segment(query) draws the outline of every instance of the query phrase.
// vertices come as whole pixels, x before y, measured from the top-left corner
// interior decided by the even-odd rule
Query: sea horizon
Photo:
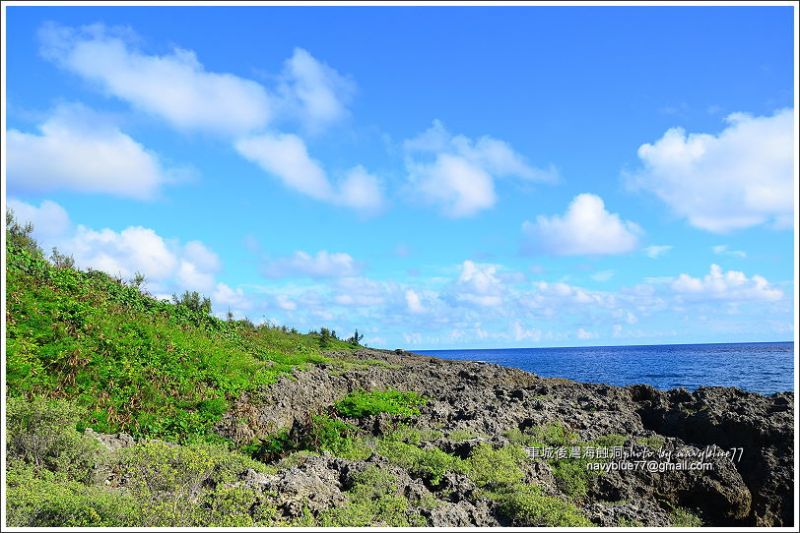
[[[530,349],[557,349],[590,348],[642,347],[661,346],[696,346],[711,345],[734,344],[765,344],[788,343],[794,343],[793,339],[788,340],[752,341],[746,341],[726,342],[722,341],[714,342],[694,342],[672,343],[656,343],[650,344],[646,343],[636,344],[608,344],[586,345],[564,345],[542,346],[526,346],[518,347],[508,346],[484,348],[464,348],[460,347],[442,348],[408,349],[403,348],[403,351],[414,353],[420,353],[442,351],[484,351]],[[378,349],[392,349],[387,347]]]
[[[559,377],[587,383],[602,383],[619,386],[647,384],[663,390],[677,388],[692,390],[704,387],[734,387],[766,395],[794,391],[794,341],[761,341],[757,342],[600,346],[430,350],[417,350],[412,353],[446,359],[490,363],[534,373],[543,377]]]

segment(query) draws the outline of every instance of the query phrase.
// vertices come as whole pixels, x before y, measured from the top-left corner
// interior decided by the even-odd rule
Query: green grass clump
[[[60,527],[136,526],[142,523],[141,509],[138,503],[132,496],[110,491],[100,487],[87,485],[49,471],[41,471],[29,465],[17,465],[8,469],[7,475],[6,496],[7,525],[14,527]]]
[[[71,398],[88,411],[83,423],[101,433],[127,432],[136,437],[152,437],[179,442],[202,438],[214,439],[214,427],[233,400],[243,393],[275,382],[280,376],[330,360],[320,350],[318,335],[305,335],[268,324],[256,326],[247,320],[221,320],[210,314],[210,301],[190,292],[170,302],[157,299],[141,290],[142,277],[129,282],[95,271],[78,271],[66,257],[54,253],[53,262],[47,260],[30,236],[31,227],[22,227],[9,215],[6,234],[7,358],[7,389],[9,397],[32,397]],[[352,344],[332,338],[328,348],[343,352],[353,351]]]
[[[95,439],[78,431],[75,426],[82,409],[68,400],[37,399],[29,402],[13,397],[8,403],[9,439],[7,473],[8,523],[17,526],[95,527],[108,526],[241,526],[272,525],[277,514],[257,490],[235,485],[240,474],[249,469],[264,473],[272,472],[269,467],[225,446],[200,442],[178,445],[156,440],[143,442],[111,452],[101,448]]]
[[[338,457],[353,460],[362,460],[367,458],[372,452],[371,448],[358,436],[358,428],[346,422],[324,415],[316,415],[311,418],[311,422],[303,443],[305,448],[319,451],[326,450]]]
[[[480,487],[497,488],[505,485],[521,483],[524,478],[522,467],[524,463],[530,460],[524,449],[516,444],[497,449],[488,444],[482,444],[475,448],[466,462],[466,470],[471,479]]]
[[[703,522],[699,517],[688,510],[680,507],[675,507],[670,514],[670,525],[674,527],[703,527]]]
[[[30,402],[20,398],[9,398],[6,405],[7,457],[10,462],[21,462],[42,470],[47,470],[64,476],[68,479],[84,482],[90,479],[95,464],[102,454],[101,446],[95,439],[80,433],[76,429],[85,415],[85,410],[68,400],[37,398]]]
[[[464,470],[471,479],[483,490],[484,494],[498,502],[499,511],[515,526],[586,526],[591,525],[589,521],[573,503],[542,493],[538,486],[526,484],[524,466],[530,459],[522,446],[514,444],[500,448],[494,448],[486,443],[475,448],[466,462]]]
[[[384,413],[409,417],[420,414],[419,407],[425,405],[426,399],[417,393],[392,390],[384,391],[354,391],[335,404],[336,411],[343,416],[351,418],[359,418]]]
[[[427,525],[427,521],[417,511],[410,511],[408,501],[399,490],[396,478],[390,473],[373,466],[355,476],[353,486],[346,493],[348,501],[346,505],[325,511],[319,518],[319,525],[327,527],[357,527],[380,526],[399,527],[422,526]]]
[[[443,436],[441,431],[435,429],[421,428],[417,428],[404,424],[399,424],[394,430],[385,435],[384,439],[399,441],[418,446],[423,443],[433,441]]]
[[[377,449],[378,453],[394,463],[405,468],[413,475],[427,480],[433,485],[438,485],[446,472],[461,472],[465,470],[464,461],[437,448],[423,449],[417,446],[394,440],[383,440],[378,442]]]
[[[474,431],[459,429],[452,431],[448,433],[447,437],[452,441],[457,442],[465,442],[473,439],[478,438],[484,435]]]
[[[537,486],[527,485],[517,485],[497,496],[501,513],[510,518],[515,526],[587,527],[593,525],[580,511],[575,505],[557,498],[543,494]]]
[[[641,445],[646,446],[656,451],[660,450],[663,446],[665,442],[665,438],[659,435],[653,435],[645,437],[639,437],[635,439],[636,443]]]

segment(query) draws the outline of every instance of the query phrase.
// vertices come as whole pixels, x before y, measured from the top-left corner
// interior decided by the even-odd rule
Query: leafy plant
[[[417,393],[413,392],[405,392],[393,390],[385,391],[354,391],[335,404],[336,411],[343,416],[353,418],[361,418],[382,413],[409,417],[419,415],[419,407],[426,404],[427,400]]]

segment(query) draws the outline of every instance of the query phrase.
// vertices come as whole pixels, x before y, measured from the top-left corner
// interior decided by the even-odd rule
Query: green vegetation
[[[636,443],[641,445],[646,446],[656,451],[660,450],[663,446],[665,442],[664,437],[657,435],[653,435],[646,437],[639,437],[635,439]]]
[[[141,292],[142,276],[126,282],[97,271],[84,272],[74,269],[70,259],[54,251],[53,262],[48,261],[30,236],[31,226],[20,226],[9,213],[7,217],[7,383],[9,397],[69,397],[89,412],[81,423],[103,433],[123,431],[138,437],[156,437],[178,442],[200,439],[215,439],[213,428],[227,409],[230,401],[244,392],[275,382],[281,375],[331,360],[320,352],[321,336],[303,335],[268,324],[256,326],[247,320],[220,320],[210,314],[211,302],[195,292],[173,297],[171,304]],[[330,337],[325,347],[339,351],[353,350],[351,344]]]
[[[350,418],[361,418],[382,413],[410,417],[418,415],[420,406],[425,405],[426,401],[423,397],[414,392],[405,392],[394,390],[365,392],[361,391],[354,391],[335,404],[336,411],[343,416]]]
[[[251,489],[223,485],[235,481],[240,473],[248,469],[263,472],[269,471],[268,467],[224,446],[199,442],[182,446],[156,441],[145,442],[111,452],[102,447],[96,439],[75,430],[85,411],[70,400],[38,398],[31,402],[12,397],[8,402],[8,436],[7,507],[9,526],[182,526],[203,525],[236,526],[257,525],[259,520],[269,525],[276,512],[266,504],[259,503],[261,496]],[[248,512],[257,502],[260,506],[255,514]]]
[[[574,505],[555,497],[544,495],[537,486],[525,485],[515,485],[512,490],[507,490],[498,498],[501,511],[513,520],[514,525],[535,526],[571,527],[585,527],[593,525]]]
[[[677,506],[670,514],[670,525],[674,527],[702,527],[703,525],[702,520],[697,516],[688,510]]]
[[[428,523],[418,512],[409,510],[409,503],[399,490],[396,479],[392,474],[375,467],[370,467],[355,476],[355,482],[352,488],[347,492],[348,501],[346,505],[328,510],[322,514],[319,521],[321,526],[344,527],[386,526],[397,527],[424,526]]]
[[[464,471],[464,465],[462,460],[437,448],[424,449],[417,446],[398,441],[384,440],[378,442],[377,449],[379,454],[408,470],[411,474],[429,481],[433,485],[438,485],[445,473]]]

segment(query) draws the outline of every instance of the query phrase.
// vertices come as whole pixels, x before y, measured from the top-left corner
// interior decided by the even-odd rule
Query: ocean
[[[447,359],[481,361],[524,370],[545,377],[562,377],[584,382],[603,383],[622,386],[643,383],[662,389],[681,387],[692,390],[705,386],[730,386],[764,394],[794,390],[794,342],[763,342],[759,343],[735,343],[540,348],[489,349],[469,350],[414,350],[415,353]]]

